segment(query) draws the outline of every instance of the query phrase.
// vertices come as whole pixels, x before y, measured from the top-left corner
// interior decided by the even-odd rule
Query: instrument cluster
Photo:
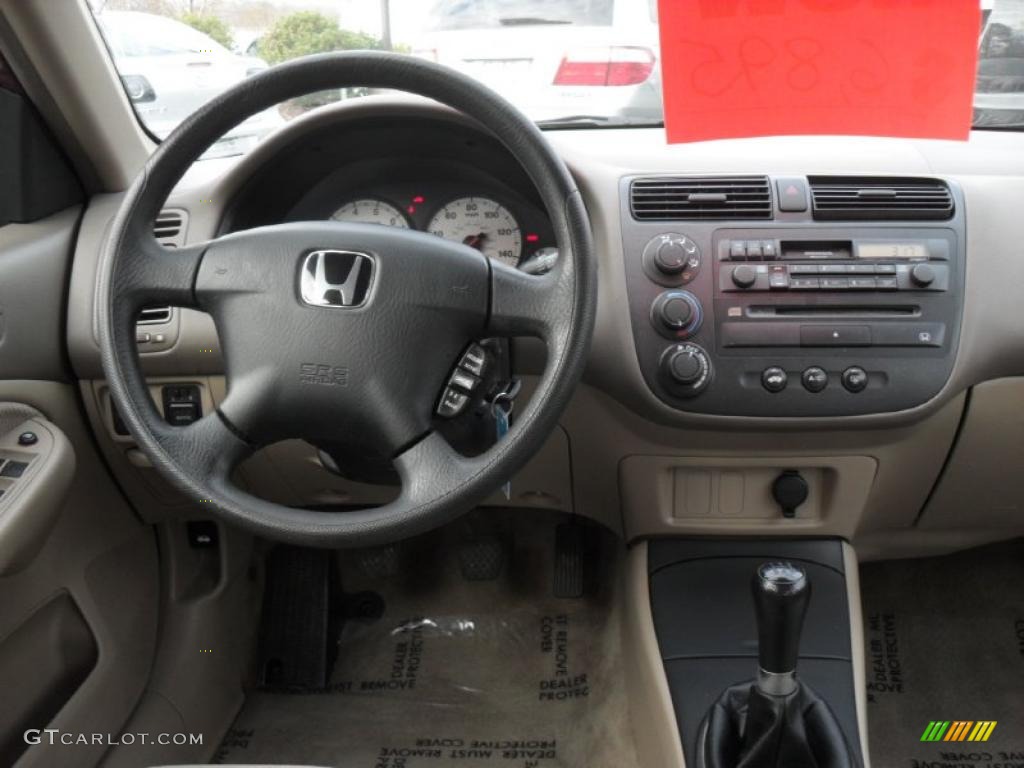
[[[315,216],[339,221],[365,223],[419,230],[475,248],[494,260],[535,273],[547,271],[557,259],[558,254],[549,220],[537,207],[511,190],[501,189],[498,184],[434,183],[404,183],[359,185],[356,189],[338,190],[339,194],[318,204]]]

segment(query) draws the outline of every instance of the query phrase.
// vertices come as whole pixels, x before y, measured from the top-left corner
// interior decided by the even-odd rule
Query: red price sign
[[[670,142],[768,135],[872,135],[965,140],[970,130],[980,24],[979,0],[658,0],[666,131]]]

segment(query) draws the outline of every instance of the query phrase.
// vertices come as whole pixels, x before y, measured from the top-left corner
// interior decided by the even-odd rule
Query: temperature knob
[[[692,397],[703,391],[710,382],[712,374],[712,366],[707,354],[703,348],[693,343],[684,343],[668,348],[662,355],[660,369],[671,386],[672,393],[681,397]]]
[[[675,339],[684,339],[693,335],[699,328],[703,319],[701,306],[697,298],[691,293],[687,291],[666,291],[657,298],[652,307],[651,319],[656,327],[662,334]]]

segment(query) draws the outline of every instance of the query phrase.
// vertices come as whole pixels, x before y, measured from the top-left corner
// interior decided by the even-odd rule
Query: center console
[[[952,373],[958,343],[963,300],[965,238],[962,194],[953,184],[940,179],[857,177],[647,177],[625,177],[621,183],[621,218],[631,322],[640,366],[648,386],[663,402],[681,411],[730,416],[845,416],[899,411],[919,406],[938,394]]]
[[[811,765],[858,766],[865,764],[862,744],[864,687],[860,627],[856,566],[844,551],[844,543],[835,539],[697,539],[667,538],[648,542],[648,573],[651,614],[686,765],[710,768],[735,764],[795,768]],[[799,606],[780,592],[768,595],[752,576],[767,570],[795,570],[807,582]],[[746,699],[760,689],[765,698],[798,705],[802,713],[787,712],[774,724],[753,721],[754,701]],[[760,748],[749,744],[752,729],[760,727],[775,733],[768,738],[775,744],[790,743],[789,758],[752,757]],[[813,710],[825,718],[810,716],[794,733],[779,733],[786,722]],[[818,759],[796,759],[803,742]],[[714,759],[729,754],[733,759]],[[815,705],[806,705],[808,695]]]

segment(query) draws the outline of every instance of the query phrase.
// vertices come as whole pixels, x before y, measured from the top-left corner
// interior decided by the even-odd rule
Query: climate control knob
[[[684,339],[693,335],[700,327],[702,320],[701,304],[691,292],[679,290],[677,291],[667,291],[659,295],[652,307],[651,320],[662,334],[675,339]]]
[[[670,347],[663,354],[661,360],[661,370],[671,387],[672,393],[680,397],[692,397],[704,390],[710,382],[712,374],[712,366],[707,354],[703,348],[693,343],[685,343]]]
[[[657,247],[653,256],[654,264],[659,271],[666,275],[679,275],[685,270],[689,256],[685,249],[682,240],[666,240]]]
[[[695,241],[681,233],[670,232],[655,236],[646,244],[642,253],[642,262],[645,273],[656,283],[667,286],[685,285],[695,278],[701,266],[701,255],[699,247]]]

